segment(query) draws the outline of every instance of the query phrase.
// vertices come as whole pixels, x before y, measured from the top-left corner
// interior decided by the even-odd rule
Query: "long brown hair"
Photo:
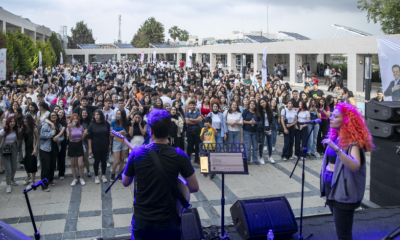
[[[6,123],[3,128],[5,133],[4,137],[4,141],[5,139],[11,132],[11,131],[15,131],[16,135],[18,135],[18,124],[17,120],[15,116],[12,116],[7,118]],[[15,125],[11,130],[10,127],[10,123],[13,119],[15,121]]]
[[[80,128],[78,127],[82,126],[80,124],[80,118],[78,114],[76,113],[75,113],[71,115],[70,118],[70,122],[72,122],[75,116],[76,118],[77,116],[77,120],[76,127]],[[58,118],[58,113],[57,116]]]

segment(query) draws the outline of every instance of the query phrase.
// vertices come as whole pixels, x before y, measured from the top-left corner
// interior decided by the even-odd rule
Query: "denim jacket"
[[[228,132],[225,119],[223,113],[219,112],[218,111],[218,115],[220,119],[221,125],[221,136],[218,136],[223,138],[225,133],[227,133]],[[206,116],[208,117],[212,117],[213,115],[213,113],[211,112]]]
[[[54,138],[55,133],[51,128],[51,127],[48,123],[44,123],[44,124],[41,129],[39,139],[40,150],[42,150],[46,152],[50,152],[51,150],[51,143],[53,136]],[[64,139],[64,134],[62,134],[59,138],[57,142],[59,152],[61,149],[61,143]],[[62,127],[59,123],[57,127],[59,128],[60,132],[62,128]]]

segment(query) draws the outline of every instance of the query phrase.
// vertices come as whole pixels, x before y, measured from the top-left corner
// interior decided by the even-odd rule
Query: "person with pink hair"
[[[321,197],[326,195],[326,203],[329,207],[333,215],[338,239],[352,239],[352,230],[354,214],[354,210],[359,207],[364,195],[366,183],[366,167],[365,152],[371,152],[374,146],[372,142],[372,138],[363,117],[354,105],[346,103],[337,104],[330,117],[330,127],[328,137],[322,141],[323,146],[327,146],[324,157],[321,172],[320,185]]]

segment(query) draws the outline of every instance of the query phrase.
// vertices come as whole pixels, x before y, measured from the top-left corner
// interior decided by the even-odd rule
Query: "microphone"
[[[316,119],[314,120],[302,122],[305,124],[321,124],[322,120],[321,122],[321,119]]]
[[[31,187],[34,191],[35,189],[36,191],[37,187],[41,186],[45,187],[45,182],[49,183],[48,182],[47,178],[45,178],[31,185]]]

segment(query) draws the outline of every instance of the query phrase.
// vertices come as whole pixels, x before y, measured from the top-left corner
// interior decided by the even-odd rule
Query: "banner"
[[[188,52],[187,63],[188,64],[186,64],[188,68],[191,68],[192,67],[191,63],[192,65],[192,50],[189,50]]]
[[[143,63],[144,59],[144,51],[142,51],[140,59],[140,62]]]
[[[40,50],[39,52],[39,67],[43,66],[42,65],[42,54]]]
[[[6,80],[6,74],[7,76],[6,71],[7,73],[6,64],[6,57],[7,49],[3,48],[1,49],[0,50],[0,81]]]
[[[262,80],[264,84],[267,84],[267,47],[265,47],[263,52],[262,65]]]
[[[153,54],[153,64],[157,63],[156,62],[156,51],[154,51]]]
[[[74,57],[72,53],[72,55],[71,62],[73,66],[74,64]]]
[[[61,51],[60,53],[60,65],[64,64],[63,63],[63,56]]]
[[[400,101],[400,41],[396,39],[392,38],[377,38],[378,57],[379,56],[380,71],[382,82],[382,90],[384,94],[384,101]]]

